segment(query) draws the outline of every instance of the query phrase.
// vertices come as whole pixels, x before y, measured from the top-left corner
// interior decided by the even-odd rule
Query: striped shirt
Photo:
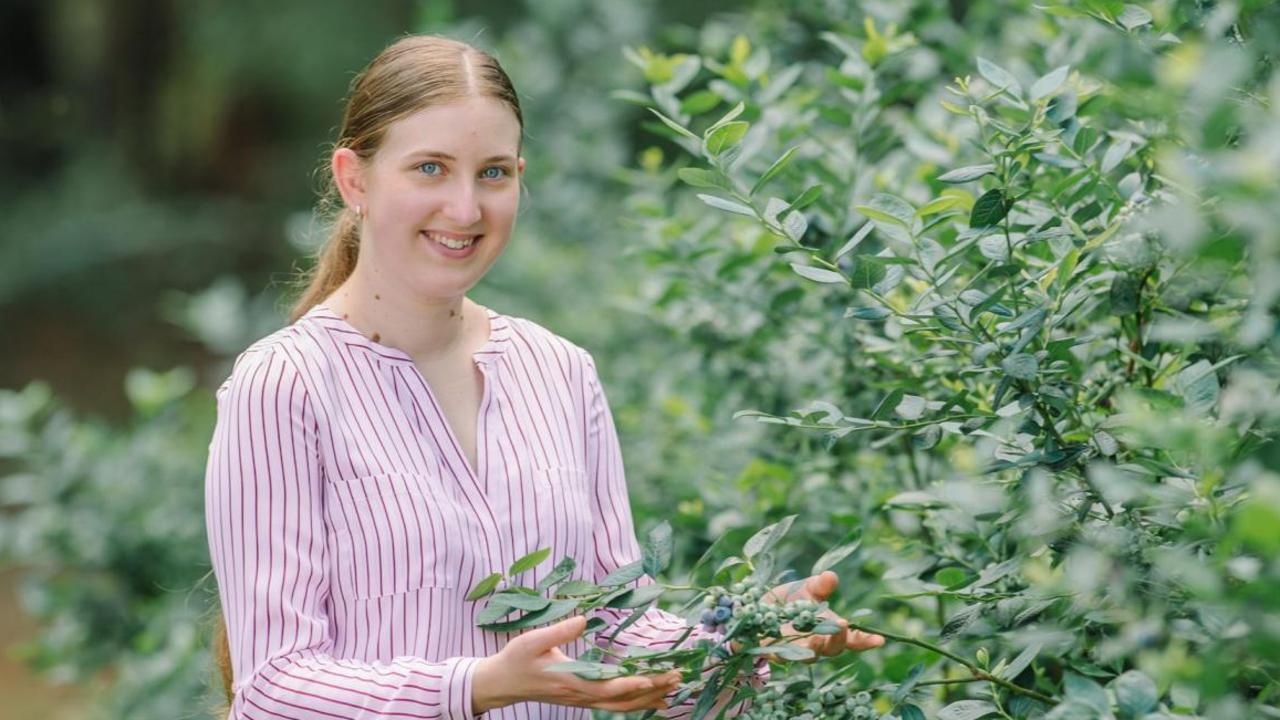
[[[473,718],[471,677],[478,660],[498,652],[513,635],[476,629],[475,616],[485,603],[464,600],[476,582],[538,548],[552,547],[552,558],[516,579],[532,587],[566,554],[579,561],[573,577],[593,581],[639,558],[616,429],[590,353],[531,321],[486,310],[491,334],[472,359],[485,377],[476,428],[477,463],[472,469],[427,382],[407,353],[367,338],[331,309],[319,304],[293,324],[259,340],[237,357],[230,375],[217,391],[217,421],[209,448],[205,488],[208,541],[226,623],[235,683],[229,718]],[[617,636],[619,646],[672,647],[687,630],[683,619],[655,608]],[[486,718],[589,718],[585,709],[526,701],[488,712]],[[609,610],[598,615],[616,627],[630,612]],[[675,717],[691,712],[692,699],[664,713]],[[571,657],[588,649],[581,638],[566,649]],[[712,636],[697,628],[681,646]]]

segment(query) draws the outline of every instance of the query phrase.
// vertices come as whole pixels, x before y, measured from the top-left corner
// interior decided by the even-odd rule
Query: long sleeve
[[[594,548],[594,575],[597,580],[616,569],[641,559],[642,551],[636,539],[619,441],[609,405],[601,386],[593,360],[587,355],[586,374],[589,410],[586,468],[592,493],[591,501],[596,522],[593,532]],[[620,647],[637,646],[662,649],[694,646],[700,639],[722,640],[722,634],[708,632],[698,626],[691,629],[681,617],[655,607],[647,610],[641,618],[617,635],[613,642]],[[610,624],[597,637],[612,637],[615,630],[632,612],[605,608],[596,614]],[[690,714],[697,699],[696,695],[662,713],[667,717],[674,718]],[[758,686],[768,681],[770,674],[768,661],[761,659],[756,662],[752,683]],[[744,711],[748,705],[745,701],[728,710],[726,716],[733,717]],[[654,583],[652,578],[643,576],[631,584],[637,587]]]
[[[335,657],[330,616],[325,497],[316,406],[287,350],[272,346],[251,348],[238,358],[234,370],[217,392],[217,418],[206,470],[206,519],[209,544],[225,620],[234,673],[234,696],[229,719],[291,719],[472,718],[471,681],[477,657],[454,657],[435,663],[416,656],[399,656],[386,663]]]

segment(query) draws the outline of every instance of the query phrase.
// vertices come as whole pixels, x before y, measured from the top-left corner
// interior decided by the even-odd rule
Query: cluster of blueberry
[[[704,610],[701,617],[702,626],[710,632],[724,632],[731,619],[737,622],[735,637],[777,638],[781,636],[782,627],[789,622],[797,632],[808,632],[814,629],[820,621],[821,605],[808,599],[800,599],[780,604],[761,602],[767,592],[764,588],[753,583],[737,582],[728,588],[714,587],[708,589],[703,599]]]
[[[786,688],[770,686],[756,696],[751,705],[741,716],[745,720],[869,720],[876,717],[870,692],[862,691],[851,694],[843,686],[837,685],[824,689],[792,685]]]

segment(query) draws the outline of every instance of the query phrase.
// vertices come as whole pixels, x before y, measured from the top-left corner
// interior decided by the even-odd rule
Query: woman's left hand
[[[820,656],[835,656],[847,651],[863,651],[881,647],[886,640],[883,636],[848,628],[849,623],[827,608],[819,616],[819,621],[828,620],[837,624],[842,630],[830,635],[809,635],[788,641],[793,644],[813,650],[815,657],[806,662],[813,662]],[[823,602],[836,590],[839,580],[835,572],[829,570],[803,580],[777,586],[768,592],[762,600],[775,604],[782,604],[799,600],[809,600],[819,603]],[[806,635],[795,630],[789,622],[782,627],[783,639]]]

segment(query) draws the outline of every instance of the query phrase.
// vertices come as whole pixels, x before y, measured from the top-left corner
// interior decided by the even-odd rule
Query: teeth
[[[475,235],[467,239],[456,239],[432,233],[428,233],[428,237],[433,240],[452,249],[462,249],[468,247],[474,243],[476,239]]]

